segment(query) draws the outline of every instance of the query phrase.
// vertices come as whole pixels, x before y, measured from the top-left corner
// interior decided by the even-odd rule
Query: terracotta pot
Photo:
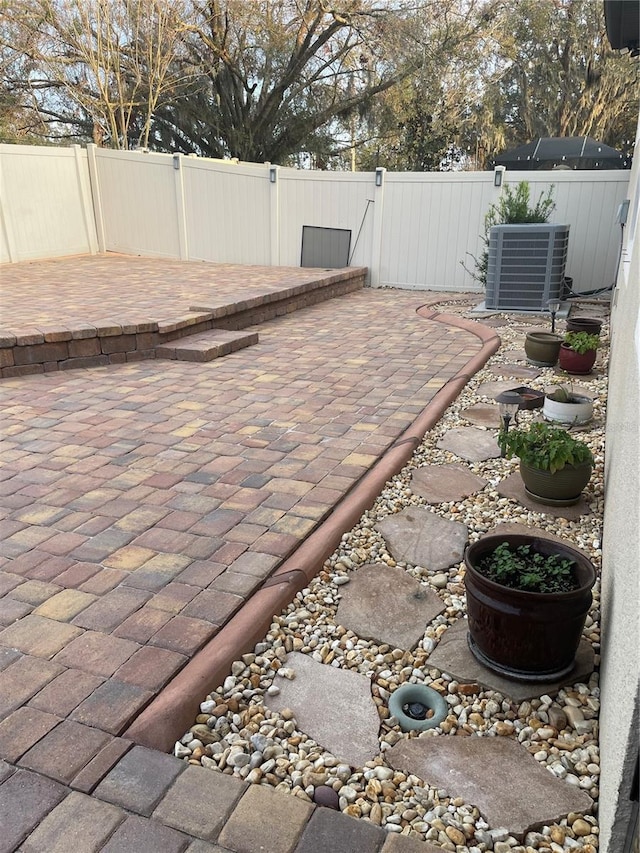
[[[599,336],[602,328],[602,321],[595,318],[574,317],[566,320],[566,331],[582,331]]]
[[[591,589],[596,579],[595,569],[587,557],[567,544],[531,536],[515,534],[492,534],[467,547],[464,560],[466,568],[465,580],[470,649],[480,663],[509,678],[526,681],[551,681],[564,677],[573,667],[585,620],[592,601]],[[544,555],[558,554],[574,561],[578,588],[566,593],[548,593],[526,592],[508,588],[486,578],[476,570],[477,562],[506,540],[513,548],[525,543]]]
[[[588,461],[577,466],[569,465],[553,473],[533,467],[520,460],[520,473],[524,484],[529,496],[537,502],[549,505],[571,505],[579,500],[583,490],[590,480],[593,465]]]
[[[576,352],[565,344],[563,342],[560,347],[559,356],[559,364],[562,369],[571,374],[583,375],[591,372],[596,360],[597,350],[590,350],[582,354]]]
[[[552,333],[533,331],[526,334],[524,348],[529,362],[537,366],[554,366],[558,360],[560,347],[562,342],[562,337]]]

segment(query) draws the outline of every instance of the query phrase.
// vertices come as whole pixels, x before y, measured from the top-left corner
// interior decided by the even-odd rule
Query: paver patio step
[[[0,379],[70,369],[80,369],[152,359],[158,355],[156,348],[182,336],[199,334],[214,328],[229,330],[245,329],[363,288],[367,269],[359,267],[331,270],[210,264],[117,256],[107,255],[9,265],[2,273],[4,318],[0,324]],[[24,312],[22,302],[29,302],[40,307]]]
[[[162,344],[156,348],[156,357],[161,358],[200,362],[207,362],[257,343],[259,338],[256,332],[229,331],[220,329],[212,329],[207,331]]]

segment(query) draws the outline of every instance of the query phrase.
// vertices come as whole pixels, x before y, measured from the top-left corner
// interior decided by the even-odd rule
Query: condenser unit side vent
[[[548,300],[561,299],[568,247],[569,225],[531,224],[499,225],[491,227],[489,239],[486,294],[485,305],[487,309],[513,311],[546,311]]]

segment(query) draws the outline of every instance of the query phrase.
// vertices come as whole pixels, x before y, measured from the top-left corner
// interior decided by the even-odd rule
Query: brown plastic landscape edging
[[[324,562],[335,550],[343,534],[355,525],[365,510],[370,508],[388,480],[402,469],[428,430],[433,427],[469,380],[500,347],[500,339],[494,330],[473,321],[431,310],[426,305],[416,311],[421,318],[461,328],[481,339],[482,347],[453,378],[446,382],[416,419],[342,500],[328,517],[245,603],[226,625],[211,639],[144,710],[123,735],[139,744],[164,751],[170,751],[174,744],[193,723],[200,703],[211,689],[222,683],[229,673],[232,662],[253,649],[268,631],[274,614],[280,613],[320,570]]]

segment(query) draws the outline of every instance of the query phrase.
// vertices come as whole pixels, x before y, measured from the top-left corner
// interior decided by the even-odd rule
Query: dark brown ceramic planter
[[[485,536],[467,548],[464,559],[466,568],[465,581],[468,619],[468,639],[470,650],[481,664],[506,677],[521,681],[552,681],[564,677],[573,667],[585,620],[592,601],[591,589],[596,579],[595,569],[587,557],[567,544],[531,536],[515,534]],[[513,547],[528,543],[537,551],[545,555],[558,554],[574,561],[579,588],[565,593],[545,593],[525,592],[504,587],[484,577],[475,568],[479,561],[505,541]]]
[[[559,366],[568,373],[580,375],[587,374],[591,372],[596,359],[597,350],[590,350],[582,354],[576,352],[563,343],[560,347],[559,356]]]
[[[552,505],[572,505],[578,501],[583,490],[589,481],[592,473],[592,464],[587,462],[577,466],[567,465],[563,468],[553,473],[533,467],[520,460],[520,473],[526,490],[530,497],[543,504]]]
[[[566,320],[566,331],[582,331],[599,336],[601,331],[602,321],[595,318],[579,317],[571,318]]]

